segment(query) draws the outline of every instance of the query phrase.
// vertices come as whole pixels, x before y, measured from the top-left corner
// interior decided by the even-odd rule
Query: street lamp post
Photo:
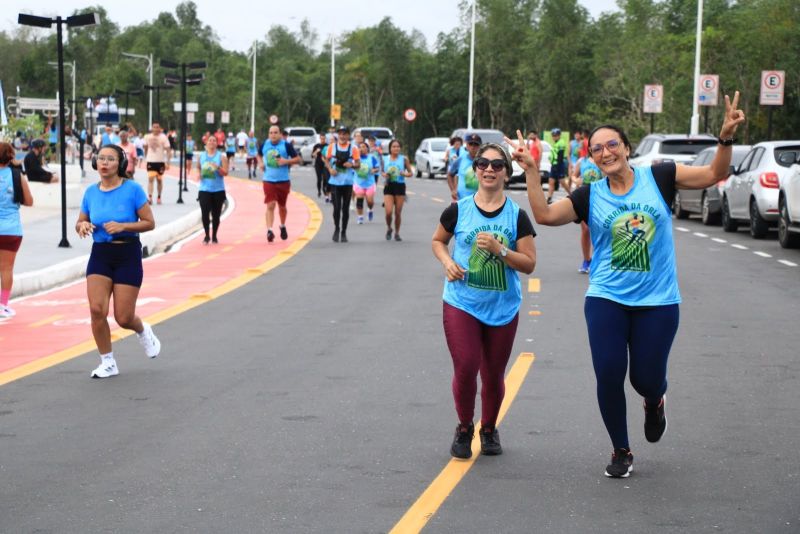
[[[188,191],[187,178],[185,170],[185,155],[187,120],[187,85],[198,85],[204,78],[204,73],[192,73],[187,76],[187,69],[192,70],[196,70],[205,69],[207,65],[205,61],[200,61],[185,63],[178,63],[170,60],[162,59],[159,66],[169,69],[175,69],[180,68],[180,77],[174,74],[166,76],[165,83],[172,84],[180,83],[181,87],[181,130],[179,142],[180,151],[179,168],[179,191],[178,204],[183,203],[182,194],[183,191]]]
[[[57,34],[59,100],[59,125],[61,178],[62,237],[58,247],[70,247],[67,235],[66,213],[67,209],[66,204],[67,195],[66,188],[66,149],[65,145],[64,78],[63,38],[62,27],[65,23],[69,27],[78,27],[99,24],[99,15],[92,13],[71,16],[64,18],[60,16],[54,18],[48,17],[43,17],[19,13],[17,22],[22,25],[47,28],[51,28],[55,23]]]
[[[143,59],[148,62],[147,72],[149,73],[149,85],[153,87],[153,78],[154,74],[153,61],[153,54],[144,55],[126,52],[122,52],[122,55],[131,58]],[[152,125],[153,117],[153,107],[152,90],[149,94],[148,120],[147,129]]]
[[[331,34],[331,128],[335,127],[335,120],[333,114],[333,107],[335,104],[335,37]]]
[[[71,68],[72,87],[71,114],[71,127],[74,131],[75,126],[76,102],[76,61],[73,60],[71,63],[65,63],[64,66],[67,67],[67,66]],[[58,62],[54,62],[50,61],[48,64],[58,68]]]
[[[160,107],[160,92],[163,90],[168,90],[172,89],[172,85],[144,85],[143,88],[149,91],[151,100],[152,100],[152,92],[155,91],[156,93],[156,122],[161,122]],[[152,119],[150,125],[152,127]]]
[[[703,5],[703,0],[698,0],[697,22],[696,29],[696,45],[694,71],[694,83],[693,96],[692,113],[690,125],[690,135],[697,135],[699,128],[699,112],[698,108],[700,68],[702,33]]]
[[[467,127],[470,131],[472,129],[473,109],[473,92],[474,68],[475,31],[476,7],[477,0],[473,0],[472,6],[471,25],[470,65],[469,76],[468,112]]]
[[[253,42],[252,53],[252,58],[253,62],[252,71],[252,81],[251,104],[251,116],[250,131],[255,131],[255,103],[256,81],[256,59],[258,47],[258,42],[257,40]]]
[[[141,90],[137,89],[132,90],[118,90],[114,91],[118,94],[124,94],[126,99],[125,101],[125,105],[124,122],[127,123],[128,115],[129,103],[129,99],[130,95],[137,95],[141,94]]]

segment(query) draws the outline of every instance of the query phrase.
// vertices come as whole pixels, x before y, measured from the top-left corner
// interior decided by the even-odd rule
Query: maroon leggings
[[[452,389],[459,422],[467,425],[473,422],[475,399],[477,388],[477,376],[480,371],[482,387],[481,392],[481,402],[482,406],[481,419],[482,426],[494,427],[505,392],[504,374],[512,349],[518,322],[518,313],[509,324],[501,326],[487,326],[473,316],[444,302],[443,304],[443,324],[446,338],[453,362],[454,370]]]

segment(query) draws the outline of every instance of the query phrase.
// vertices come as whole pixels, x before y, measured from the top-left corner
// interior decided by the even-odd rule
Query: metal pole
[[[149,92],[148,120],[147,129],[148,129],[152,126],[153,110],[153,98],[152,89]],[[151,88],[153,85],[154,67],[153,60],[153,56],[152,52],[149,56],[149,81]]]
[[[65,130],[64,95],[64,75],[62,31],[62,27],[63,19],[59,15],[56,19],[57,33],[58,56],[59,110],[59,126],[61,181],[61,201],[62,237],[58,246],[64,248],[69,248],[70,244],[67,238],[67,226],[66,219],[67,213],[66,162]]]
[[[654,123],[655,113],[650,113],[650,133],[652,134],[654,131]]]
[[[71,121],[71,128],[74,133],[75,125],[76,103],[76,62],[77,61],[73,60],[72,65],[72,98]]]
[[[161,120],[160,109],[160,85],[156,87],[157,107],[157,120],[160,124]],[[151,125],[152,127],[152,123],[151,121]]]
[[[467,129],[472,129],[473,107],[473,92],[474,70],[474,59],[475,37],[475,29],[476,7],[477,0],[473,0],[472,7],[471,39],[470,52],[469,90],[468,103]]]
[[[124,122],[127,123],[128,121],[128,117],[129,99],[130,93],[126,91],[125,93],[126,97],[126,103],[124,117]]]
[[[256,80],[256,67],[257,45],[258,41],[256,40],[253,44],[253,62],[252,83],[251,106],[251,116],[250,131],[255,131],[255,102]]]
[[[708,133],[708,124],[709,106],[704,106],[704,127],[703,129],[704,133]]]
[[[331,127],[335,127],[335,120],[332,113],[335,102],[335,39],[334,35],[331,35],[331,111]]]
[[[770,105],[769,107],[768,116],[768,126],[767,139],[768,141],[772,139],[773,121],[773,112],[774,106]]]
[[[696,46],[694,72],[694,86],[693,93],[692,114],[690,128],[690,135],[697,135],[699,127],[699,112],[698,108],[699,88],[700,67],[701,49],[703,10],[703,0],[698,0],[697,22],[696,33]]]
[[[184,169],[185,165],[184,161],[185,153],[185,135],[187,123],[187,112],[186,108],[187,104],[186,87],[186,64],[182,62],[181,67],[181,123],[180,146],[181,148],[179,162],[180,167],[179,172],[179,197],[177,203],[181,204],[185,203],[182,198],[184,174]]]

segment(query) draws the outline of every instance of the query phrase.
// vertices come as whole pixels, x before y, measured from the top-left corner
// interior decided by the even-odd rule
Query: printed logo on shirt
[[[277,168],[279,167],[277,159],[279,155],[279,151],[274,149],[267,151],[267,166],[273,168]]]
[[[472,191],[477,191],[478,189],[479,183],[476,175],[474,169],[470,167],[464,174],[465,184],[465,189]]]
[[[201,175],[202,179],[216,179],[216,171],[213,166],[213,162],[204,162],[201,168]]]
[[[370,169],[368,163],[362,161],[359,167],[356,172],[359,178],[364,179],[366,179],[369,175],[369,171]]]
[[[647,272],[651,270],[649,247],[655,236],[656,226],[653,218],[640,210],[633,210],[622,214],[616,218],[611,226],[612,235],[611,268],[620,271],[630,271]]]
[[[399,173],[399,169],[395,166],[394,165],[390,165],[386,170],[387,175],[388,174],[390,182],[391,181],[397,181]]]
[[[473,241],[479,232],[491,232],[494,238],[498,240],[503,245],[508,247],[510,242],[506,234],[510,231],[499,225],[485,225],[472,231],[466,239],[467,244],[472,243],[471,251],[468,264],[468,270],[466,280],[468,286],[477,289],[492,291],[507,291],[508,287],[505,266],[501,258],[487,251],[477,247],[477,241]]]
[[[584,171],[581,176],[584,184],[589,184],[599,180],[602,178],[602,174],[598,169],[593,167],[590,167]]]

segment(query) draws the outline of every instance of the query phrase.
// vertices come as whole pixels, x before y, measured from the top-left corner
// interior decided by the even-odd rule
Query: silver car
[[[318,141],[318,135],[316,131],[313,127],[306,127],[290,126],[285,128],[287,132],[287,140],[292,143],[296,151],[300,154],[303,165],[311,163],[310,153],[310,149],[305,151],[302,149],[309,146],[313,147]]]
[[[764,238],[770,227],[777,225],[779,212],[778,205],[780,184],[788,173],[800,148],[800,140],[763,142],[754,145],[734,174],[730,176],[723,187],[722,214],[723,229],[728,232],[736,231],[740,223],[749,223],[751,236],[755,238]]]
[[[784,248],[795,248],[800,247],[800,152],[795,156],[795,163],[790,167],[790,171],[781,182],[779,193],[779,211],[778,238],[780,245]],[[788,161],[789,152],[785,152],[782,156]]]
[[[721,209],[722,188],[727,178],[707,188],[698,190],[676,190],[673,208],[673,212],[678,219],[685,219],[692,213],[700,213],[703,224],[708,225],[720,223]],[[731,168],[728,175],[732,174],[750,150],[751,145],[734,145],[732,149]],[[717,151],[717,146],[704,149],[690,165],[695,166],[701,166],[710,165]]]
[[[427,173],[429,179],[433,179],[436,174],[446,174],[445,153],[449,145],[449,139],[444,137],[424,138],[415,152],[415,160],[416,176],[421,177],[423,172]]]
[[[690,136],[683,134],[649,134],[640,141],[630,159],[630,166],[649,166],[662,161],[673,161],[677,163],[690,164],[703,149],[716,145],[718,141],[715,137],[705,134]]]

